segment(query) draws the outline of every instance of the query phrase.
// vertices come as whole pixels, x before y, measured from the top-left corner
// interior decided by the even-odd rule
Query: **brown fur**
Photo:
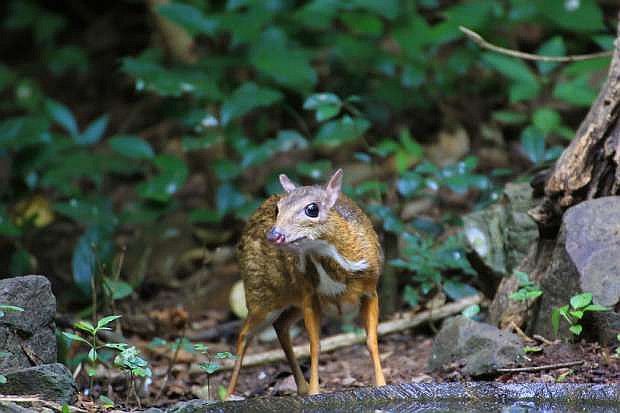
[[[375,378],[378,385],[384,384],[376,346],[377,299],[376,286],[382,269],[383,257],[377,235],[368,217],[351,199],[340,193],[334,205],[329,209],[329,195],[323,187],[299,187],[284,195],[275,195],[266,200],[251,217],[244,230],[239,244],[238,253],[241,275],[244,282],[248,316],[240,334],[237,350],[240,359],[235,367],[229,388],[229,394],[233,392],[247,341],[270,313],[286,310],[275,323],[281,343],[289,359],[300,393],[308,393],[308,386],[292,353],[287,328],[303,314],[312,344],[318,340],[318,321],[322,307],[333,305],[341,310],[343,304],[362,304],[363,320],[372,331],[368,331],[368,345],[375,364]],[[332,280],[345,284],[347,289],[340,295],[327,296],[316,293],[319,277],[315,266],[307,258],[304,273],[299,268],[300,254],[293,249],[276,247],[267,241],[266,233],[276,225],[286,231],[288,239],[294,239],[302,235],[325,241],[334,246],[340,255],[351,262],[366,261],[368,265],[366,269],[354,272],[346,270],[330,257],[321,256],[317,258]],[[302,215],[304,206],[311,202],[318,202],[321,206],[321,215],[313,220]],[[318,343],[314,344],[312,370],[315,376],[318,365]],[[311,378],[309,393],[318,393],[318,377]],[[285,177],[287,186],[293,184]]]

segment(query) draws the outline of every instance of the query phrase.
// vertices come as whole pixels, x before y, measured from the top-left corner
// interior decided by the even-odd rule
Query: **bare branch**
[[[564,63],[594,59],[612,56],[613,51],[607,51],[585,54],[562,56],[553,56],[532,54],[502,47],[493,44],[484,39],[481,35],[463,26],[459,26],[459,29],[470,39],[483,48],[489,49],[498,53],[510,56],[527,60]]]

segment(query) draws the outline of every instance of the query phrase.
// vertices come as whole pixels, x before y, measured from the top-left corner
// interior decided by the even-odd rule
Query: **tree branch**
[[[562,56],[553,56],[532,54],[502,47],[493,44],[484,39],[481,35],[463,26],[459,26],[459,29],[470,39],[483,48],[489,49],[498,53],[510,56],[527,60],[550,62],[557,62],[562,63],[580,61],[606,57],[612,56],[613,51],[607,51],[585,54]]]

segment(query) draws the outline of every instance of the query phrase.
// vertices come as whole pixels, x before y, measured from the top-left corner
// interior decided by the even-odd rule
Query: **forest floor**
[[[583,342],[571,344],[556,342],[541,342],[530,344],[542,350],[528,354],[529,361],[518,367],[551,366],[540,371],[511,372],[481,378],[463,376],[457,364],[441,372],[430,372],[427,366],[432,352],[432,331],[426,327],[380,337],[380,346],[383,369],[388,383],[394,384],[412,382],[416,383],[484,380],[506,383],[546,382],[597,383],[603,384],[620,382],[620,359],[614,356],[614,349],[602,347],[596,344]],[[170,405],[180,401],[198,398],[218,398],[218,389],[222,390],[229,382],[230,369],[217,372],[210,376],[211,393],[207,392],[207,375],[190,366],[201,361],[201,355],[181,350],[176,354],[176,361],[171,363],[173,352],[154,348],[146,341],[130,340],[142,348],[151,361],[153,372],[152,384],[142,387],[141,407]],[[364,344],[356,344],[330,352],[321,354],[319,368],[320,384],[322,392],[329,392],[373,385],[373,376],[370,360]],[[282,361],[251,367],[244,367],[241,372],[236,394],[244,398],[295,394],[295,385],[287,362]],[[117,401],[126,400],[126,381],[120,375],[106,388],[99,388],[99,392],[107,394]],[[226,334],[227,340],[208,344],[211,351],[231,351],[237,329]],[[277,341],[265,343],[255,339],[249,348],[248,355],[279,348]],[[302,331],[294,340],[294,344],[301,344],[307,341]],[[300,361],[304,373],[308,375],[309,360]],[[124,407],[128,409],[136,408],[137,404],[130,398]],[[559,368],[557,364],[582,362],[582,364]],[[86,408],[94,406],[83,397],[80,404]],[[165,375],[170,367],[170,375],[166,383]],[[161,392],[162,382],[167,384]]]

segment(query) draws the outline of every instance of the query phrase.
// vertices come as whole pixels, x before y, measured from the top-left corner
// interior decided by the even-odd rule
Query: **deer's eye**
[[[308,217],[315,218],[319,215],[319,206],[315,203],[310,203],[304,208],[305,213]]]

